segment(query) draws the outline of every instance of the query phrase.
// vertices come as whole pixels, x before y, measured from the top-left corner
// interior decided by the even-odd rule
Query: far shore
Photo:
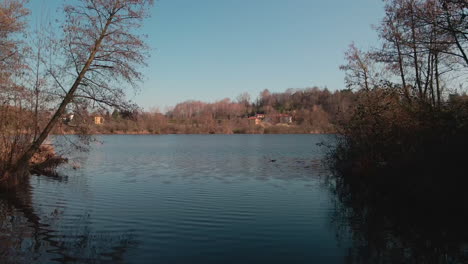
[[[119,132],[109,133],[90,133],[89,135],[97,136],[100,135],[332,135],[336,133],[333,133],[321,132],[299,133],[161,133],[139,132],[129,132],[117,131]],[[51,135],[77,135],[77,133],[55,133]]]

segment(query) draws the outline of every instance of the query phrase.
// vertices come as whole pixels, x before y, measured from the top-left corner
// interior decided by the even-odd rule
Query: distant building
[[[101,116],[95,116],[94,119],[94,123],[98,125],[102,125],[104,122],[104,118]]]
[[[248,117],[249,123],[252,124],[258,125],[261,124],[262,121],[263,120],[255,116],[251,116],[253,117]]]
[[[265,115],[263,114],[257,114],[254,116],[248,117],[249,121],[249,123],[254,123],[256,125],[260,125],[263,121],[265,119]]]

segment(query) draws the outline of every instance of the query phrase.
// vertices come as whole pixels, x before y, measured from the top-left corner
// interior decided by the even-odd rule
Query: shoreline
[[[325,133],[327,132],[320,133],[156,133],[136,132],[128,132],[124,133],[93,133],[87,134],[91,136],[108,135],[334,135],[338,133]],[[59,135],[80,135],[77,133],[52,133],[50,134],[55,136]]]

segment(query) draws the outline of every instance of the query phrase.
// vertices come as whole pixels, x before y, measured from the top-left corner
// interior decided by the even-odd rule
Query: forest
[[[131,111],[115,109],[111,111],[103,110],[92,113],[87,113],[78,117],[73,115],[74,120],[64,119],[53,133],[64,134],[82,133],[83,130],[75,131],[76,123],[87,123],[87,133],[94,134],[249,134],[312,133],[336,133],[335,126],[340,118],[344,117],[349,110],[355,99],[354,91],[348,90],[330,92],[327,88],[323,89],[315,87],[303,89],[289,89],[281,93],[272,93],[265,89],[255,100],[251,100],[249,93],[243,93],[234,100],[228,98],[211,103],[207,103],[199,101],[187,101],[178,104],[165,113],[161,113],[157,110],[151,111],[144,111],[137,108]],[[94,123],[94,117],[103,117],[102,123]]]

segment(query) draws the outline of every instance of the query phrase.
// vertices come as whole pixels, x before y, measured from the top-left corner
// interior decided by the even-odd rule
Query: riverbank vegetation
[[[465,165],[468,161],[466,150],[468,143],[468,97],[460,95],[468,79],[468,3],[463,0],[387,0],[385,8],[385,17],[377,28],[382,46],[366,51],[361,50],[353,44],[346,54],[347,63],[341,67],[346,71],[346,83],[357,90],[357,100],[350,116],[341,120],[337,146],[330,154],[331,166],[334,170],[333,187],[340,200],[348,208],[342,211],[357,235],[356,241],[374,253],[372,262],[389,262],[419,263],[423,262],[446,263],[461,263],[468,259],[465,246],[468,239],[468,231],[464,225],[468,218],[466,213],[468,196],[464,188],[468,182]],[[382,252],[392,252],[396,254],[383,256]],[[378,233],[379,228],[386,231]]]
[[[342,119],[339,128],[340,139],[337,150],[334,154],[335,167],[347,182],[385,188],[389,193],[379,191],[379,196],[393,195],[393,190],[399,190],[415,199],[426,198],[438,200],[451,195],[463,195],[463,192],[449,192],[447,188],[458,188],[465,179],[463,174],[466,157],[463,153],[468,142],[468,97],[454,94],[455,86],[463,87],[468,77],[468,58],[466,54],[468,50],[468,25],[466,1],[430,0],[423,1],[394,0],[387,1],[386,15],[378,30],[381,36],[382,46],[368,52],[361,51],[352,44],[346,54],[347,64],[342,67],[346,72],[348,85],[357,89],[357,100],[349,117]]]
[[[134,32],[141,27],[143,20],[148,17],[149,7],[153,4],[152,0],[119,1],[109,0],[81,0],[65,5],[57,21],[49,21],[49,18],[38,14],[39,19],[33,31],[25,26],[30,11],[26,7],[28,0],[9,0],[0,2],[0,76],[1,80],[0,101],[0,130],[1,134],[0,149],[0,186],[7,187],[17,185],[27,178],[31,170],[42,170],[55,167],[62,158],[43,151],[49,135],[61,124],[67,112],[73,112],[75,116],[75,130],[83,132],[70,145],[80,148],[86,141],[86,122],[76,122],[81,119],[85,121],[83,114],[90,110],[105,107],[131,108],[132,104],[125,99],[126,88],[136,88],[143,78],[138,68],[145,64],[148,48],[140,35]],[[40,167],[34,160],[41,160],[47,158]]]

